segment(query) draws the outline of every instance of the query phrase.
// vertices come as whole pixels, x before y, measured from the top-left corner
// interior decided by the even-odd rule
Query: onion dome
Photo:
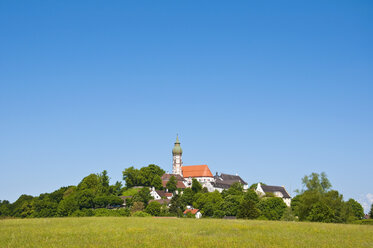
[[[180,143],[177,135],[176,142],[173,144],[175,144],[173,149],[172,150],[173,155],[180,155],[182,154],[182,150],[180,146]]]

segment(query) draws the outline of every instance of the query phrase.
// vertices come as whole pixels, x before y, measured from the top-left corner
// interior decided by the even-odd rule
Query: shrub
[[[73,214],[72,212],[71,216],[76,217],[81,217],[94,216],[94,211],[91,209],[84,209],[80,210],[76,210]]]
[[[286,205],[281,198],[275,197],[271,197],[269,198],[265,198],[260,201],[258,207],[261,212],[261,214],[265,216],[268,220],[280,220],[280,219],[283,215],[285,208],[286,210]]]
[[[215,218],[223,218],[225,216],[225,212],[221,210],[215,210],[213,216]]]
[[[147,213],[154,216],[159,216],[161,212],[161,204],[158,202],[150,202],[146,208],[145,211]]]
[[[145,212],[141,211],[138,211],[134,213],[131,215],[134,217],[151,217],[151,215]]]
[[[364,219],[362,220],[357,220],[352,223],[354,224],[369,225],[373,225],[373,219]]]
[[[144,203],[142,202],[134,202],[131,208],[131,212],[133,213],[139,211],[143,211],[144,209]]]
[[[243,199],[240,204],[238,208],[237,214],[237,218],[250,219],[254,219],[258,217],[259,217],[260,213],[260,211],[261,210],[257,209],[256,204],[253,200],[247,199]]]
[[[292,207],[287,207],[283,213],[282,217],[281,218],[282,221],[296,221],[297,219],[294,214],[291,208]]]
[[[191,212],[187,212],[185,216],[187,218],[195,218],[195,214],[194,216]]]
[[[96,209],[92,212],[94,212],[94,216],[100,217],[107,216],[130,216],[130,212],[129,209],[119,209],[117,210],[113,209],[99,208],[101,209]]]
[[[325,204],[318,202],[312,206],[310,213],[307,219],[310,221],[315,222],[326,222],[324,223],[332,222],[334,218],[334,214],[331,208]]]

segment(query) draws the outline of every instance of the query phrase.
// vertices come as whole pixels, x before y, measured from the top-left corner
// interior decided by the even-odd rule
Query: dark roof
[[[210,183],[215,187],[218,188],[227,189],[231,187],[231,185],[237,182],[239,182],[244,185],[248,185],[247,184],[241,177],[237,175],[233,175],[221,173],[220,177],[217,173],[214,177],[215,181],[215,182]]]
[[[157,194],[162,198],[164,198],[169,197],[173,195],[172,193],[169,193],[165,191],[161,190],[156,190]]]
[[[230,188],[231,184],[228,184],[220,180],[216,180],[215,182],[211,182],[212,186],[216,188],[219,188],[226,189]]]
[[[220,180],[230,184],[231,185],[236,182],[240,182],[242,184],[247,185],[247,184],[241,177],[237,175],[233,175],[221,173],[221,175],[220,176],[216,174],[215,177],[214,175],[215,180]]]
[[[168,174],[166,173],[162,175],[161,179],[167,181],[173,176],[174,176],[177,181],[185,181],[185,180],[181,175],[177,174]]]
[[[284,187],[280,186],[275,186],[261,185],[261,187],[265,193],[270,193],[281,192],[283,196],[283,198],[291,198],[289,194],[287,192]]]

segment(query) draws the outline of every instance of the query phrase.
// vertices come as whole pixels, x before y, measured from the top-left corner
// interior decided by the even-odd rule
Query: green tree
[[[32,202],[34,197],[32,196],[23,194],[12,204],[11,205],[11,216],[16,217],[26,217],[27,213],[29,213],[31,214],[29,210],[26,209],[29,207],[31,207],[31,202]]]
[[[248,198],[243,198],[238,208],[237,214],[237,218],[250,219],[254,219],[258,217],[259,217],[260,213],[259,209],[256,206],[256,202]]]
[[[136,193],[132,198],[132,202],[143,202],[144,206],[148,206],[147,205],[149,201],[149,200],[153,199],[151,195],[150,194],[149,188],[145,187],[144,188],[140,188],[142,189]]]
[[[154,164],[151,164],[146,167],[142,167],[140,170],[140,177],[141,185],[144,186],[151,186],[152,183],[154,179],[154,177],[160,177],[166,172],[158,166]]]
[[[225,216],[225,212],[221,210],[215,210],[214,213],[213,217],[216,218],[223,218]]]
[[[175,192],[177,189],[177,182],[175,177],[173,176],[172,175],[166,185],[166,189],[167,188],[169,192]]]
[[[110,179],[108,175],[106,170],[105,170],[100,174],[98,175],[101,186],[100,189],[101,193],[108,193],[109,191],[109,181]]]
[[[154,177],[159,177],[161,176],[166,172],[158,166],[153,164],[151,164],[146,167],[142,167],[140,170],[133,168],[135,167],[130,167],[124,170],[123,173],[123,180],[125,180],[127,189],[128,188],[130,188],[134,186],[151,186],[154,179]]]
[[[0,216],[11,216],[11,205],[9,201],[5,200],[4,201],[0,201]]]
[[[293,212],[291,207],[286,207],[285,211],[284,212],[282,217],[281,218],[282,221],[295,221],[297,220]]]
[[[109,189],[110,194],[116,195],[117,196],[121,196],[123,192],[123,186],[121,182],[117,181],[116,182],[115,184],[110,186]]]
[[[361,220],[364,216],[364,212],[363,208],[360,203],[353,199],[350,199],[346,202],[345,203],[343,209],[343,218],[344,222],[351,222],[355,220]]]
[[[291,205],[294,212],[296,216],[298,216],[300,221],[304,221],[307,220],[313,205],[321,201],[322,194],[318,192],[314,191],[306,191],[300,195],[298,195],[292,200]]]
[[[115,206],[123,204],[124,200],[119,197],[114,195],[96,195],[93,200],[95,209],[96,208],[103,208],[109,206]]]
[[[162,180],[160,176],[156,175],[153,179],[151,185],[152,186],[156,189],[159,190],[163,189],[162,182]]]
[[[260,201],[258,205],[258,209],[261,211],[261,215],[265,217],[269,220],[280,220],[286,208],[286,205],[282,199],[278,197],[268,197],[270,198],[265,198]]]
[[[316,191],[322,193],[324,193],[328,191],[332,186],[330,182],[327,177],[326,173],[324,172],[320,173],[322,174],[314,173],[310,174],[312,175],[307,176],[307,175],[302,178],[302,182],[303,186],[304,187],[309,191]],[[304,192],[304,191],[305,190],[301,191]]]
[[[140,178],[140,172],[139,170],[134,168],[135,167],[128,167],[130,168],[126,168],[123,172],[123,179],[126,183],[126,187],[129,188],[136,186],[137,186],[141,185]]]
[[[150,202],[147,207],[146,206],[145,212],[152,215],[153,216],[160,216],[161,210],[161,204],[159,202],[153,201],[155,202]]]
[[[243,198],[243,196],[241,195],[227,195],[225,197],[221,208],[225,215],[228,216],[236,216],[240,204]]]
[[[316,222],[324,222],[326,223],[333,222],[333,221],[335,217],[332,209],[324,203],[320,202],[318,202],[312,206],[310,213],[307,218],[309,221]]]
[[[251,189],[247,190],[247,192],[245,192],[243,196],[244,198],[244,199],[248,200],[252,200],[253,201],[257,204],[259,202],[259,198],[255,191],[253,190],[249,190]]]
[[[194,193],[197,193],[202,191],[202,186],[198,181],[197,179],[193,178],[192,181],[192,187],[191,187]]]
[[[93,208],[94,206],[94,202],[95,194],[93,190],[89,189],[85,189],[85,190],[78,191],[76,195],[76,199],[78,203],[80,209],[87,208]]]
[[[345,210],[345,204],[343,200],[343,196],[339,192],[335,190],[330,190],[331,184],[327,178],[325,173],[318,174],[313,172],[310,176],[305,176],[302,180],[303,185],[306,190],[298,191],[302,193],[298,195],[292,200],[292,208],[301,221],[309,220],[310,221],[331,222],[340,223],[346,221]]]
[[[372,203],[371,208],[369,214],[370,218],[373,219],[373,205]]]
[[[332,222],[336,223],[340,223],[344,222],[344,219],[342,215],[342,211],[344,207],[345,204],[343,200],[343,195],[339,194],[339,192],[335,190],[331,190],[325,193],[324,193],[320,199],[320,201],[328,206],[332,211],[334,215]]]
[[[186,188],[183,192],[182,196],[181,194],[181,199],[183,206],[190,205],[194,204],[193,203],[194,193],[191,188]]]
[[[194,207],[199,209],[204,216],[213,216],[215,211],[217,210],[221,210],[223,204],[223,200],[222,195],[217,191],[213,191],[215,192],[207,193],[197,193],[198,197],[193,204]]]
[[[183,211],[184,209],[179,195],[177,194],[175,194],[171,199],[170,203],[170,207],[169,210],[170,214],[175,215],[181,217],[183,215]]]
[[[43,197],[45,198],[39,197],[38,197],[33,200],[33,204],[32,204],[34,212],[33,213],[33,217],[52,217],[57,216],[57,212],[58,204],[57,202],[51,201],[49,197]]]
[[[79,209],[79,205],[77,201],[74,196],[69,196],[61,201],[58,206],[57,211],[58,216],[68,216],[72,214],[74,212]]]
[[[101,192],[102,186],[101,182],[99,175],[95,174],[91,174],[86,177],[78,184],[77,189],[79,191],[90,190],[95,193],[97,193]]]
[[[65,191],[69,188],[67,187],[61,187],[60,189],[53,191],[55,192],[50,193],[48,197],[49,197],[50,201],[58,203],[63,199]]]

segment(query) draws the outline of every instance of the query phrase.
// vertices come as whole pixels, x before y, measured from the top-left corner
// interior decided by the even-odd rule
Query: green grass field
[[[352,247],[373,247],[373,226],[334,224],[308,223],[297,223],[266,221],[248,220],[188,219],[146,218],[104,217],[87,217],[85,218],[61,218],[39,219],[12,219],[0,220],[0,247]]]

